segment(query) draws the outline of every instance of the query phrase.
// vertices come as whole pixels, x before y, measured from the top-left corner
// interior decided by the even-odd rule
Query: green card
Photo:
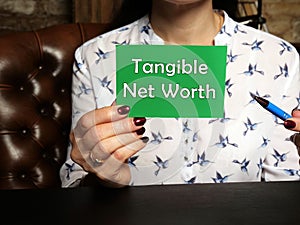
[[[224,94],[225,88],[226,58],[227,46],[190,46],[168,45],[119,45],[116,49],[116,74],[117,104],[124,105],[129,105],[131,109],[129,116],[134,117],[189,118],[222,118],[224,114]]]

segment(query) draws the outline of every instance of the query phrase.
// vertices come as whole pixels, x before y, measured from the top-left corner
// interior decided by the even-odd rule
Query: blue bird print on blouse
[[[274,150],[274,154],[271,155],[276,159],[276,163],[273,164],[275,165],[273,166],[278,167],[279,163],[282,162],[286,161],[287,159],[287,154],[289,153],[285,153],[281,154],[275,149],[272,150]]]
[[[70,178],[70,173],[74,171],[75,163],[70,164],[66,163],[65,164],[67,172],[66,178],[69,180]]]
[[[133,167],[137,169],[137,168],[134,162],[137,160],[139,156],[133,156],[128,159],[128,164]]]
[[[262,97],[258,91],[256,91],[254,95],[251,91],[250,93],[251,99],[248,104],[256,104],[257,102],[254,97],[256,96],[265,98],[269,98],[272,97],[268,94],[262,95]]]
[[[148,36],[149,34],[149,30],[151,30],[151,28],[148,23],[147,25],[143,26],[141,32],[141,33],[145,32]]]
[[[187,165],[189,167],[195,165],[193,164],[197,164],[201,166],[205,166],[209,164],[210,163],[214,163],[211,161],[206,159],[206,155],[204,151],[201,155],[201,157],[198,153],[197,157],[197,161],[193,162],[192,163]]]
[[[157,134],[153,132],[151,132],[152,136],[154,139],[150,141],[150,143],[158,145],[159,144],[160,144],[165,140],[172,140],[174,139],[170,136],[163,137],[161,133],[159,131]]]
[[[250,160],[247,161],[246,157],[242,162],[240,162],[237,160],[233,160],[232,162],[236,164],[239,164],[241,167],[241,171],[248,174],[249,176],[248,172],[248,168],[247,168],[250,162]]]
[[[299,170],[291,169],[284,169],[284,172],[290,176],[298,176],[299,178],[300,181],[300,171]]]
[[[236,147],[237,147],[239,146],[235,143],[231,143],[230,144],[229,139],[227,135],[225,138],[221,135],[219,135],[219,140],[221,141],[217,143],[214,145],[220,148],[225,148],[229,145]]]
[[[156,161],[154,161],[155,165],[159,168],[153,173],[157,176],[161,169],[166,169],[168,166],[169,160],[167,160],[163,161],[160,157],[156,156]]]
[[[232,175],[227,175],[223,177],[219,172],[216,172],[216,177],[211,179],[216,183],[224,183],[228,181],[228,178]]]
[[[282,99],[285,99],[289,97],[290,96],[288,96],[284,94],[283,96],[282,94]]]
[[[189,142],[189,139],[187,137],[184,141],[184,142],[187,146]]]
[[[273,116],[273,120],[276,125],[282,125],[285,123],[281,121],[283,120],[279,120],[277,116],[273,115],[271,116]]]
[[[247,122],[244,122],[244,124],[246,127],[246,129],[243,133],[244,136],[246,136],[249,130],[250,131],[256,130],[259,123],[252,123],[250,119],[248,118],[247,117]]]
[[[251,91],[250,94],[254,101],[254,97],[256,96],[265,98],[269,98],[272,96],[270,94],[266,94],[262,95],[256,90],[255,94],[254,95]]]
[[[235,84],[231,83],[231,79],[228,79],[225,83],[226,91],[229,97],[232,97],[232,93],[229,89]]]
[[[183,133],[187,133],[191,131],[192,131],[188,126],[188,121],[185,121],[183,124]]]
[[[282,76],[287,77],[289,76],[288,69],[288,67],[286,63],[284,66],[279,66],[280,68],[280,73],[274,76],[274,80],[275,80]]]
[[[123,42],[113,41],[112,42],[113,44],[120,45],[129,45],[130,43],[130,39],[129,41],[125,40]]]
[[[259,96],[258,90],[257,92],[256,90],[256,94],[253,94],[251,91],[250,94],[251,98],[247,105],[252,104],[256,104],[257,102],[254,97],[255,96]]]
[[[208,124],[209,123],[210,124],[215,122],[218,121],[222,123],[225,123],[233,119],[229,118],[228,116],[227,118],[224,111],[224,115],[223,118],[218,118],[209,120]]]
[[[232,50],[230,50],[230,52],[227,56],[227,60],[228,58],[227,63],[228,64],[236,61],[239,55],[234,55],[232,54]]]
[[[261,170],[262,172],[263,164],[263,160],[260,158],[259,162],[257,163],[258,169],[258,173],[257,171],[256,177],[259,177]]]
[[[145,38],[141,44],[145,45],[149,45],[150,44]]]
[[[253,66],[252,64],[249,64],[248,68],[249,69],[241,73],[244,74],[246,76],[251,76],[255,74],[256,73],[260,73],[258,74],[264,75],[264,72],[257,69],[257,64]]]
[[[195,142],[199,140],[199,135],[198,134],[199,130],[195,132],[194,132],[192,140],[192,142]]]
[[[76,116],[80,114],[80,111],[76,110],[78,111],[75,111],[72,115],[73,120],[75,117]]]
[[[226,26],[223,26],[220,31],[220,34],[226,34],[226,35],[231,37],[232,35],[226,31]]]
[[[129,30],[129,28],[127,27],[122,27],[122,28],[117,31],[119,32],[123,32]]]
[[[219,118],[217,118],[209,120],[208,124],[215,123],[213,122],[219,121]]]
[[[300,91],[299,93],[299,97],[296,98],[297,104],[298,105],[294,108],[300,108]]]
[[[82,69],[84,65],[84,61],[81,62],[75,61],[76,67],[78,69],[74,70],[74,74],[78,74],[76,73]]]
[[[283,40],[280,44],[281,48],[282,46],[282,50],[280,50],[279,54],[281,55],[286,51],[291,52],[292,51],[292,47],[285,42]]]
[[[252,43],[247,43],[245,42],[241,44],[243,45],[250,46],[251,48],[251,50],[256,51],[262,51],[261,44],[265,41],[260,41],[256,40]]]
[[[187,184],[194,184],[196,179],[196,177],[192,177],[192,178],[184,182]]]
[[[103,87],[109,90],[109,91],[112,95],[114,93],[113,88],[112,90],[109,86],[111,83],[111,79],[109,82],[107,76],[106,75],[102,80],[99,78],[97,78],[99,81],[102,87]]]
[[[263,140],[263,141],[261,145],[260,144],[260,148],[263,148],[267,147],[267,146],[270,141],[270,139],[263,137],[262,136]]]
[[[241,30],[239,25],[236,25],[234,29],[234,33],[238,33],[239,32],[245,34],[247,34],[247,32],[243,30]]]
[[[96,59],[96,64],[97,64],[103,59],[107,59],[109,55],[109,52],[103,52],[99,47],[97,52],[95,52],[98,57],[97,61]]]
[[[84,95],[88,95],[92,92],[92,88],[85,87],[87,86],[85,84],[81,82],[81,85],[79,86],[80,92],[76,94],[78,96],[76,97],[80,97],[83,93]]]

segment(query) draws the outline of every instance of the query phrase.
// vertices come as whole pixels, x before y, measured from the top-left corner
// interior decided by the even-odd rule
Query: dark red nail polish
[[[288,129],[292,129],[296,127],[296,123],[294,121],[290,120],[286,120],[285,122],[284,120],[284,127]]]
[[[141,118],[134,118],[133,120],[135,125],[137,126],[141,126],[145,124],[146,120],[147,119],[143,117]]]
[[[117,110],[120,115],[124,115],[128,113],[130,111],[130,107],[126,105],[122,106],[120,106]]]
[[[149,141],[149,137],[144,137],[140,138],[144,143],[147,143]]]
[[[135,131],[137,135],[143,135],[144,134],[146,129],[143,127]]]

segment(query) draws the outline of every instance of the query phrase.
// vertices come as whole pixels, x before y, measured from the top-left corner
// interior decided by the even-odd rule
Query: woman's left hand
[[[292,118],[288,119],[289,120],[284,121],[284,124],[285,128],[291,130],[300,132],[300,109],[294,109],[292,113]],[[297,147],[299,155],[300,155],[300,133],[294,133],[290,138],[290,139]]]

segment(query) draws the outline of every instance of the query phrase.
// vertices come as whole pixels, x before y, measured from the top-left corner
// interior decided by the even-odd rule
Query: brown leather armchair
[[[31,32],[19,32],[0,36],[0,189],[27,189],[60,187],[59,170],[66,157],[71,119],[71,89],[73,57],[75,49],[85,41],[104,32],[107,26],[100,24],[74,24],[57,25]]]

